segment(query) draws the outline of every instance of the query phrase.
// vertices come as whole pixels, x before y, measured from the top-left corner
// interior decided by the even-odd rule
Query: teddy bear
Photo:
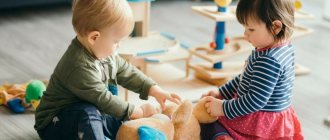
[[[149,135],[158,135],[157,139],[162,140],[162,136],[166,138],[163,139],[172,140],[200,140],[200,131],[201,133],[200,123],[211,123],[216,121],[218,117],[213,117],[208,114],[205,108],[205,102],[204,98],[199,100],[195,106],[193,106],[192,101],[186,100],[179,105],[173,104],[167,105],[166,109],[160,114],[156,114],[150,117],[133,120],[128,121],[123,123],[119,129],[116,138],[118,140],[128,140],[126,139],[135,140],[142,140],[141,135],[146,135],[139,132],[144,132],[148,133],[149,131],[154,132],[152,129],[156,130],[156,132]],[[143,131],[142,128],[150,128]],[[153,139],[151,138],[145,138],[148,139]]]

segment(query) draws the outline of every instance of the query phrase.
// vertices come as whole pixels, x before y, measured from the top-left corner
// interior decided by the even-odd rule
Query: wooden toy
[[[135,35],[131,38],[125,40],[121,42],[120,46],[121,46],[118,50],[119,55],[120,55],[129,61],[134,65],[141,69],[141,71],[147,74],[147,64],[151,63],[156,64],[175,61],[184,60],[188,61],[189,54],[183,49],[179,47],[183,46],[176,38],[171,35],[165,33],[153,32],[149,32],[150,8],[151,2],[154,0],[128,0],[129,3],[133,11],[134,16],[136,23],[135,32],[134,30]]]
[[[222,62],[228,60],[238,55],[251,51],[255,48],[242,37],[235,37],[227,41],[225,23],[227,21],[237,21],[235,13],[236,9],[236,6],[229,6],[231,0],[215,0],[216,6],[193,6],[192,9],[195,12],[212,20],[216,21],[216,28],[214,40],[210,45],[202,45],[195,48],[188,49],[192,56],[196,56],[214,65],[204,64],[188,64],[189,68],[194,70],[196,77],[205,81],[212,84],[218,85],[218,86],[223,84],[234,76],[242,72],[243,67],[243,63],[227,63],[226,65]],[[305,27],[299,26],[295,26],[294,31],[292,38],[298,38],[310,34],[313,30]],[[295,13],[295,17],[299,19],[312,19],[314,15],[312,15],[297,9]],[[309,72],[309,70],[301,65],[296,65],[296,74],[299,75],[305,74]],[[189,70],[186,71],[189,73]]]
[[[189,52],[194,56],[196,56],[214,65],[213,66],[206,64],[197,64],[189,63],[189,68],[194,69],[196,77],[205,81],[212,84],[219,85],[223,84],[233,76],[241,72],[242,68],[242,64],[228,64],[224,65],[223,61],[246,52],[250,51],[252,47],[245,39],[240,37],[231,39],[229,42],[227,41],[225,24],[226,21],[236,19],[234,10],[233,12],[234,7],[229,7],[231,0],[214,0],[217,5],[216,7],[207,7],[206,10],[204,6],[196,7],[192,7],[193,11],[197,12],[203,15],[216,21],[216,24],[214,40],[210,45],[203,45],[190,49]]]
[[[138,37],[130,38],[121,42],[120,46],[126,46],[124,47],[120,47],[119,50],[119,54],[134,65],[138,67],[141,71],[147,74],[147,64],[157,64],[174,61],[184,60],[188,60],[189,52],[184,49],[178,41],[166,35],[156,32],[150,32],[148,36],[144,37]]]
[[[135,22],[136,20],[135,27],[135,32],[134,30],[135,36],[147,36],[149,31],[150,11],[150,2],[154,0],[128,0],[129,3],[133,11],[132,11],[134,16]]]
[[[136,22],[135,27],[133,34],[133,37],[127,39],[120,42],[120,46],[118,50],[118,54],[124,58],[129,62],[139,68],[143,72],[147,75],[147,64],[158,64],[175,61],[185,61],[187,64],[189,60],[189,55],[188,51],[184,49],[188,47],[182,44],[174,37],[168,34],[156,32],[149,32],[150,8],[151,2],[154,0],[128,0],[129,3],[133,11],[133,14]],[[128,92],[126,89],[125,94],[125,99],[128,100]]]
[[[302,4],[301,0],[295,0],[295,1],[294,5],[296,10],[300,10],[302,8]]]

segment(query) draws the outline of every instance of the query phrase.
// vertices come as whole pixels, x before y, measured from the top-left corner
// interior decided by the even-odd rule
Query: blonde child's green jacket
[[[115,86],[118,84],[130,90],[140,94],[139,98],[146,100],[148,99],[148,94],[150,87],[156,84],[155,82],[146,76],[119,56],[117,55],[113,55],[101,61],[93,57],[82,45],[76,37],[72,42],[58,63],[50,79],[49,84],[41,99],[40,104],[36,110],[35,115],[36,122],[35,129],[38,130],[45,128],[52,120],[57,113],[66,107],[75,103],[85,101],[94,104],[101,112],[118,118],[119,119],[127,119],[133,113],[134,105],[124,101],[111,93],[108,89],[108,85]]]

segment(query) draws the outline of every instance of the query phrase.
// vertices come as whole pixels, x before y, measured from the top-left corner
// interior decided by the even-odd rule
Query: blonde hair
[[[268,31],[272,32],[273,21],[277,20],[281,21],[283,25],[281,30],[278,34],[273,37],[277,41],[288,39],[292,36],[293,32],[294,24],[294,1],[292,0],[240,0],[237,6],[236,12],[236,16],[238,20],[241,24],[246,25],[249,18],[254,18],[265,23],[268,30]]]
[[[103,28],[110,27],[117,22],[120,21],[128,25],[128,27],[133,28],[134,24],[134,20],[131,8],[128,4],[127,0],[74,0],[73,3],[72,10],[73,12],[72,23],[75,31],[78,35],[83,36],[87,35],[89,32],[94,31],[99,31],[103,29]]]

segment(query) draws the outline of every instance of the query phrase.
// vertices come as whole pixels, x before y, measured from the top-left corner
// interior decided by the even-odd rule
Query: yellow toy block
[[[221,7],[225,7],[229,6],[232,1],[233,0],[214,0],[214,1],[217,5]]]

